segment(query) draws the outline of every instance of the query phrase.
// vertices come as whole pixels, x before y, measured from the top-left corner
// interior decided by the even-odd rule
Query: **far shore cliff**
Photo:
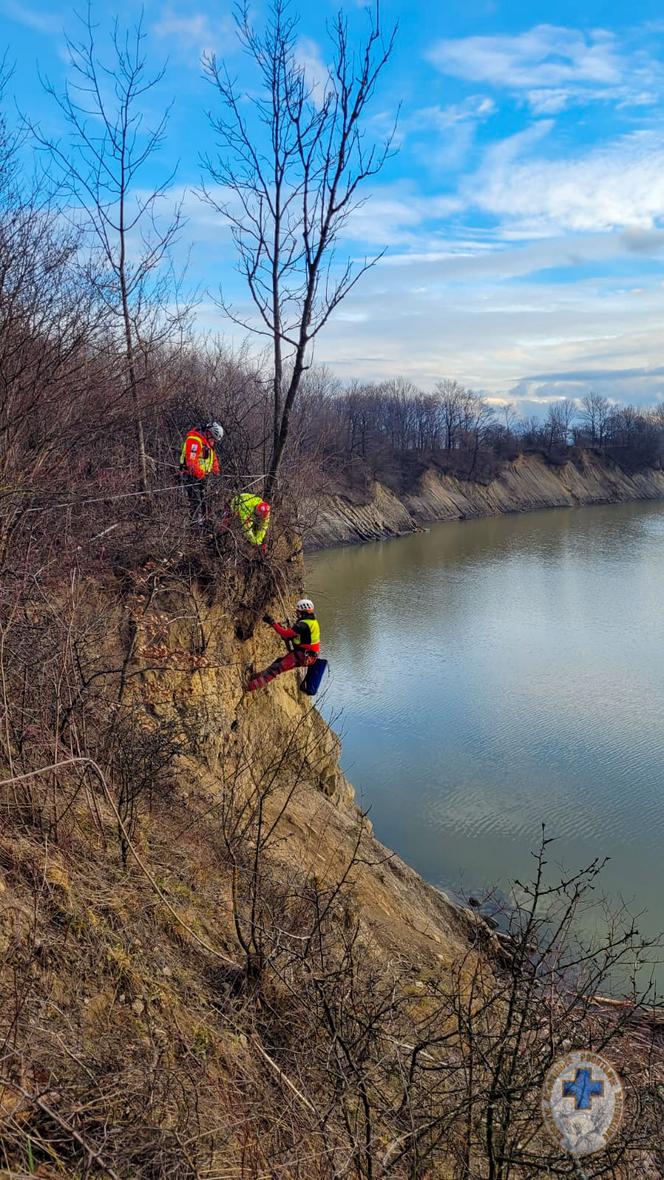
[[[320,498],[306,533],[306,548],[311,550],[401,536],[436,522],[481,517],[547,508],[664,499],[664,471],[652,468],[628,471],[589,452],[583,452],[575,461],[569,460],[561,465],[551,465],[541,454],[525,454],[506,464],[499,475],[488,482],[466,480],[430,467],[417,477],[406,491],[395,491],[379,480],[373,481],[367,493],[340,490]]]

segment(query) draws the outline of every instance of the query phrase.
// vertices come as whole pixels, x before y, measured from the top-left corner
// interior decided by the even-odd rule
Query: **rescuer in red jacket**
[[[282,639],[293,645],[292,649],[276,660],[262,672],[254,674],[247,685],[247,691],[251,692],[266,685],[277,676],[287,671],[302,667],[308,667],[315,663],[320,654],[320,626],[315,614],[314,604],[310,599],[304,598],[296,603],[297,620],[292,628],[276,622],[270,615],[263,616],[263,621],[270,625]]]
[[[189,431],[183,443],[180,456],[180,470],[189,501],[189,505],[192,521],[197,524],[204,524],[207,514],[206,495],[206,482],[210,474],[217,475],[221,472],[214,444],[220,444],[224,436],[223,427],[216,421],[211,421],[199,430],[193,429]]]

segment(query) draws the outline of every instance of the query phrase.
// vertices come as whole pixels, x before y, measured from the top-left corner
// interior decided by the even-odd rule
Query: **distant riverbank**
[[[522,512],[545,508],[664,499],[664,471],[648,468],[629,473],[618,465],[584,451],[576,460],[553,466],[538,454],[521,455],[506,465],[497,477],[486,483],[467,480],[430,468],[417,478],[407,491],[396,492],[377,480],[372,484],[368,496],[340,492],[324,496],[319,502],[306,536],[306,549],[314,550],[405,535],[436,522]]]

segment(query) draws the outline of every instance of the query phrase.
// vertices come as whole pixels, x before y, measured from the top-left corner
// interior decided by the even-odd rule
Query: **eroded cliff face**
[[[219,606],[208,607],[202,594],[194,592],[189,610],[168,594],[136,620],[135,662],[140,671],[131,690],[157,725],[167,722],[177,725],[188,751],[179,760],[178,778],[196,811],[221,798],[233,785],[245,790],[275,774],[278,788],[268,797],[267,815],[278,822],[274,844],[287,872],[289,864],[331,880],[339,877],[353,858],[361,832],[361,861],[352,872],[359,917],[366,934],[382,949],[447,964],[467,948],[478,922],[471,910],[463,910],[425,882],[397,856],[378,842],[356,805],[354,791],[339,767],[340,740],[324,721],[311,699],[299,691],[299,673],[284,674],[258,693],[246,694],[244,687],[249,667],[264,668],[284,649],[272,630],[259,622],[250,640],[236,639],[231,621]]]
[[[358,503],[340,494],[324,498],[317,507],[305,544],[311,549],[382,539],[402,535],[434,522],[485,516],[547,508],[664,498],[664,471],[650,469],[628,473],[615,464],[601,461],[594,455],[585,452],[576,463],[570,461],[559,467],[550,466],[540,455],[523,455],[506,465],[500,476],[486,485],[464,480],[429,469],[411,490],[399,495],[379,483],[373,483],[370,499],[365,503]]]
[[[76,1175],[94,1159],[90,1174],[164,1178],[225,1174],[260,1176],[278,1160],[289,1160],[304,1139],[318,1151],[317,1103],[338,1121],[329,1133],[333,1158],[348,1159],[347,1134],[335,1082],[336,1032],[314,1013],[316,995],[362,1022],[378,988],[392,1007],[379,1034],[397,1055],[420,1035],[423,995],[451,991],[492,935],[476,916],[455,906],[376,840],[339,767],[339,741],[288,673],[252,697],[243,691],[250,662],[263,667],[282,650],[275,634],[260,622],[248,640],[237,638],[238,612],[221,590],[152,561],[117,584],[89,582],[83,595],[91,626],[77,637],[91,697],[60,738],[57,778],[50,749],[32,772],[13,779],[3,766],[0,836],[0,1019],[6,1051],[0,1086],[0,1139],[12,1176],[34,1171],[35,1145],[56,1143],[45,1160],[60,1175]],[[394,1078],[381,1049],[374,1066],[379,1092]],[[399,1143],[403,1130],[399,1110],[379,1141]],[[307,1175],[345,1175],[341,1162],[312,1169]],[[348,1100],[353,1117],[358,1104],[353,1089]],[[240,631],[252,631],[246,611]]]

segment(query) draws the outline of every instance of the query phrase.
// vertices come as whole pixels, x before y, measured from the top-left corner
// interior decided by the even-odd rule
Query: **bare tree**
[[[544,428],[546,433],[548,451],[555,446],[566,447],[569,443],[570,436],[577,412],[577,407],[575,402],[569,399],[562,399],[550,404]]]
[[[560,407],[564,433],[565,444],[568,445],[576,417],[578,412],[578,408],[575,401],[566,398],[561,402]]]
[[[508,434],[513,434],[518,423],[518,415],[513,402],[505,402],[500,407],[500,412],[503,419],[505,430]]]
[[[106,66],[98,56],[91,7],[88,3],[81,41],[66,39],[72,78],[60,95],[49,81],[44,85],[64,117],[69,132],[65,141],[50,139],[33,126],[38,142],[46,149],[56,175],[72,202],[72,216],[83,221],[103,261],[102,293],[110,311],[121,323],[125,373],[135,429],[140,488],[147,488],[147,466],[137,360],[143,326],[153,318],[155,305],[166,293],[158,289],[161,269],[183,223],[179,206],[162,220],[162,202],[175,176],[171,170],[160,183],[145,190],[143,179],[146,165],[158,151],[164,139],[170,107],[163,112],[151,130],[144,125],[143,104],[163,79],[164,68],[148,73],[142,20],[131,30],[122,30],[116,20],[112,36],[112,65]]]
[[[465,392],[463,388],[456,380],[444,379],[435,386],[441,401],[443,423],[445,432],[445,448],[451,451],[457,444],[457,436],[461,421],[461,413]]]
[[[565,445],[567,437],[567,431],[564,418],[563,402],[554,402],[549,405],[545,422],[546,442],[547,450],[551,451],[554,446],[561,446]]]
[[[397,377],[385,383],[382,389],[384,396],[384,414],[386,421],[386,427],[392,447],[397,450],[405,450],[412,444],[414,436],[415,418],[415,398],[419,392],[414,384],[404,377]]]
[[[434,394],[417,393],[413,399],[413,412],[417,437],[417,447],[419,451],[434,450],[440,447],[440,437],[442,425],[442,417],[440,399]]]
[[[13,130],[0,109],[0,480],[2,484],[2,511],[0,515],[0,567],[12,549],[11,537],[25,513],[34,510],[33,496],[50,481],[67,479],[80,433],[85,396],[92,382],[102,379],[105,367],[103,352],[107,316],[90,274],[80,274],[81,232],[62,224],[40,177],[27,177],[21,163],[25,134]],[[0,99],[6,79],[0,62]]]
[[[600,446],[603,444],[610,411],[610,406],[607,398],[593,391],[582,399],[582,410],[581,417],[590,434],[592,442],[597,442]]]
[[[313,342],[339,304],[378,258],[338,262],[337,253],[342,230],[361,202],[360,185],[379,172],[390,150],[391,136],[384,144],[367,146],[362,125],[379,77],[391,53],[395,32],[382,37],[376,8],[364,44],[352,51],[347,20],[339,13],[331,28],[331,61],[323,86],[311,84],[297,56],[298,20],[291,15],[287,0],[273,0],[265,31],[259,32],[251,24],[246,3],[237,15],[238,38],[258,72],[259,94],[243,95],[224,62],[207,55],[203,66],[220,99],[221,114],[211,114],[211,122],[219,138],[219,156],[204,160],[211,183],[204,188],[205,199],[230,223],[239,261],[237,266],[247,283],[258,320],[236,312],[222,293],[220,304],[237,325],[270,340],[272,353],[273,441],[264,494],[271,496],[289,435],[290,419]]]
[[[487,432],[493,424],[495,413],[494,409],[480,396],[471,391],[466,391],[462,406],[462,418],[463,426],[472,447],[472,456],[468,476],[471,477],[475,471],[479,449],[486,438]]]
[[[345,424],[345,435],[344,439],[351,457],[357,453],[366,459],[371,443],[375,441],[374,437],[378,423],[377,403],[379,396],[375,387],[352,381],[343,398],[339,399],[339,406],[343,408]]]

